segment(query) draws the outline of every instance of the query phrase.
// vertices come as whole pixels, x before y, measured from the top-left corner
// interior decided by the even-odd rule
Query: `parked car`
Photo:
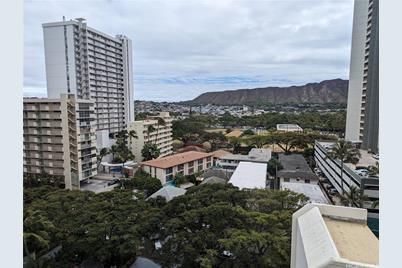
[[[332,188],[327,192],[330,194],[336,194],[337,192],[338,191],[334,188]]]
[[[370,172],[366,169],[358,169],[360,170],[355,170],[355,173],[359,175],[360,176],[364,177],[368,175],[369,173]]]

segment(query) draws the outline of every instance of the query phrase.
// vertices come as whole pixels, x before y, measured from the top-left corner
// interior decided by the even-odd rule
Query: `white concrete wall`
[[[318,180],[314,180],[310,179],[310,183],[306,183],[305,180],[306,179],[300,179],[298,180],[294,178],[289,178],[289,181],[286,182],[295,183],[300,183],[313,184],[317,185],[318,184]],[[281,185],[284,181],[285,182],[284,178],[280,178],[280,183]]]
[[[60,98],[60,94],[64,93],[68,93],[67,72],[66,65],[67,63],[66,56],[64,31],[64,27],[59,25],[60,26],[47,26],[43,28],[44,37],[45,59],[47,87],[48,98]],[[76,93],[77,88],[76,75],[75,55],[74,46],[74,32],[73,25],[66,25],[67,49],[69,72],[69,79],[70,93]]]

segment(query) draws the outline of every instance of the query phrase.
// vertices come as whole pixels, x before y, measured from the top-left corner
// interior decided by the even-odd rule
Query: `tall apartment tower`
[[[48,98],[59,98],[61,93],[71,93],[76,95],[78,99],[87,99],[94,100],[95,105],[97,140],[97,147],[109,147],[109,138],[117,132],[126,128],[129,122],[134,121],[133,78],[132,49],[132,41],[121,34],[113,37],[87,26],[85,19],[78,19],[65,21],[63,17],[63,22],[43,23],[47,87]]]
[[[345,137],[349,141],[361,143],[361,148],[378,153],[379,112],[379,91],[378,76],[379,56],[378,52],[379,48],[378,29],[378,0],[355,0],[354,7],[352,42],[349,84],[347,110],[346,130]]]
[[[23,100],[23,156],[24,174],[40,174],[45,173],[51,175],[64,177],[65,187],[68,189],[80,189],[80,182],[97,174],[96,144],[94,102],[89,100],[77,100],[74,94],[61,94],[59,98],[55,99],[39,99],[31,98]]]

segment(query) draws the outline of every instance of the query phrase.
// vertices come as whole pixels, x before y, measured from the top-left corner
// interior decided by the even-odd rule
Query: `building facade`
[[[95,110],[93,101],[85,100],[77,100],[74,94],[62,94],[59,99],[24,99],[23,110],[23,129],[24,151],[23,156],[24,174],[46,174],[64,177],[65,187],[68,189],[80,189],[80,182],[88,179],[97,174],[96,142],[95,125]]]
[[[161,182],[163,184],[173,180],[174,176],[179,173],[185,176],[191,175],[200,172],[204,171],[212,166],[212,153],[207,153],[191,151],[192,152],[188,152],[176,154],[165,157],[142,162],[141,165],[142,170],[154,177],[158,178]]]
[[[290,154],[290,155],[282,153],[277,156],[283,168],[277,172],[277,176],[279,183],[278,189],[281,188],[281,184],[286,183],[300,183],[313,184],[317,185],[319,180],[318,176],[312,172],[310,167],[303,156],[304,155],[298,154]]]
[[[354,9],[352,43],[350,67],[349,88],[348,93],[347,112],[346,129],[345,138],[350,141],[354,142],[361,143],[361,148],[367,150],[378,153],[379,109],[379,91],[378,76],[379,56],[378,52],[379,48],[378,31],[378,0],[360,0],[355,2]]]
[[[365,203],[364,207],[368,210],[369,223],[371,228],[374,229],[378,226],[379,210],[378,208],[372,208],[372,203],[379,200],[379,177],[362,177],[355,172],[351,165],[345,164],[343,166],[343,173],[341,179],[341,165],[340,161],[327,157],[329,142],[324,142],[316,141],[314,149],[315,149],[314,156],[316,164],[339,193],[342,193],[342,184],[345,192],[348,192],[351,186],[357,187],[357,188],[362,190],[364,194],[368,196],[369,200]],[[361,166],[369,166],[360,163]]]
[[[132,55],[132,40],[122,35],[113,37],[92,28],[88,27],[84,19],[73,20],[43,24],[47,87],[48,98],[58,98],[63,93],[71,93],[76,95],[78,99],[89,99],[94,101],[96,119],[95,123],[98,139],[98,147],[109,147],[108,138],[119,131],[125,129],[130,121],[134,121],[133,78]]]
[[[141,151],[146,143],[155,143],[160,151],[160,157],[164,157],[173,154],[173,149],[172,142],[173,144],[172,131],[172,120],[168,112],[160,112],[159,116],[150,116],[149,119],[136,121],[129,123],[128,127],[128,131],[134,130],[136,132],[137,138],[132,138],[130,141],[130,146],[133,153],[136,161],[142,161],[143,159]],[[148,132],[151,125],[154,131]],[[163,120],[161,122],[157,121],[161,119]]]

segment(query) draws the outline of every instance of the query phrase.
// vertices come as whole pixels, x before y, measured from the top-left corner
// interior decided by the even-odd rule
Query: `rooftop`
[[[316,203],[329,204],[329,203],[327,199],[319,186],[315,184],[297,183],[286,182],[282,182],[281,185],[281,189],[287,189],[297,193],[303,194],[308,197],[309,197],[312,202]]]
[[[167,200],[165,201],[169,201],[178,196],[184,195],[186,192],[186,190],[181,188],[175,187],[170,185],[166,185],[153,194],[146,199],[156,198],[159,196],[163,197]]]
[[[325,223],[341,257],[352,261],[377,265],[379,264],[379,246],[378,239],[370,230],[366,223],[343,220],[327,217],[323,217]]]
[[[255,189],[253,188],[266,189],[267,163],[240,162],[237,167],[230,179],[229,182],[241,189],[247,188],[248,189]]]
[[[207,153],[194,151],[190,151],[188,152],[180,153],[172,155],[147,161],[141,162],[141,165],[145,165],[160,168],[167,168],[175,166],[193,161],[207,157],[212,156],[212,153]]]
[[[298,263],[306,263],[306,267],[378,267],[379,259],[379,240],[371,231],[367,225],[367,210],[359,208],[338,206],[323,204],[309,203],[294,213],[292,219],[291,268],[296,268]],[[303,247],[303,251],[298,250]]]
[[[289,178],[294,178],[307,179],[318,180],[318,179],[317,175],[313,173],[306,161],[304,157],[300,154],[279,154],[279,160],[283,167],[283,169],[278,171],[278,177]]]
[[[277,124],[276,126],[278,131],[303,131],[303,130],[299,125],[295,124]]]
[[[240,137],[243,132],[239,130],[234,130],[230,132],[225,135],[227,137]]]
[[[227,154],[217,158],[219,158],[225,160],[235,160],[239,161],[258,162],[267,163],[271,158],[271,150],[269,149],[260,149],[255,148],[251,149],[248,155],[234,154]]]
[[[231,153],[225,150],[221,149],[217,150],[212,152],[213,156],[214,157],[219,158],[225,155],[232,155]]]
[[[216,183],[221,184],[225,184],[228,182],[224,179],[219,177],[211,176],[213,177],[209,177],[205,179],[200,183],[203,184],[214,184]]]

